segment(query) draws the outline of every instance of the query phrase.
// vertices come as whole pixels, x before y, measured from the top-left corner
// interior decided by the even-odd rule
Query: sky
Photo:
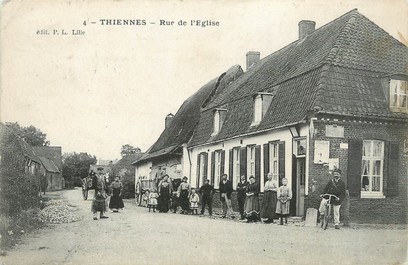
[[[33,125],[43,131],[52,145],[61,146],[64,152],[87,152],[101,159],[110,160],[120,158],[121,145],[128,144],[139,147],[145,152],[157,139],[164,129],[164,118],[169,113],[175,114],[185,99],[210,80],[217,77],[233,65],[240,64],[245,71],[245,54],[249,51],[259,51],[262,58],[298,39],[298,22],[305,19],[315,21],[318,28],[355,8],[390,34],[407,45],[408,33],[408,2],[403,0],[339,1],[302,0],[292,1],[276,0],[270,1],[195,1],[61,0],[15,1],[11,0],[2,3],[1,13],[0,102],[0,122],[16,122],[24,126]],[[145,25],[102,25],[101,19],[134,19]],[[219,26],[191,26],[191,20],[219,22]],[[173,21],[174,25],[160,25],[160,20]],[[180,20],[187,21],[187,26],[178,26]],[[77,33],[84,31],[84,34],[72,35],[73,30]],[[63,35],[62,30],[69,34]]]

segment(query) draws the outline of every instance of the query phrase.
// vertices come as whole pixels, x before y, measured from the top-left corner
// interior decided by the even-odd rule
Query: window
[[[221,180],[221,176],[223,173],[223,162],[224,164],[222,153],[224,152],[220,150],[219,151],[215,151],[214,154],[213,169],[214,175],[213,180],[214,178],[214,183],[211,184],[213,184],[215,188],[219,188],[219,183]]]
[[[200,158],[199,162],[200,160],[199,171],[199,179],[202,180],[198,183],[203,183],[204,185],[205,181],[204,179],[206,176],[205,177],[206,173],[206,169],[205,169],[207,165],[206,164],[206,159],[205,155],[207,154],[200,154]]]
[[[279,144],[277,143],[271,143],[270,146],[270,168],[271,168],[270,173],[274,174],[273,175],[273,179],[279,179]]]
[[[306,154],[306,138],[301,138],[303,139],[298,139],[294,140],[293,152],[296,157],[304,157]]]
[[[252,147],[248,147],[248,153],[249,151],[248,158],[248,174],[249,172],[248,176],[254,176],[255,178],[255,146],[250,146]]]
[[[226,114],[226,110],[224,109],[216,109],[214,110],[213,119],[213,131],[212,136],[217,135],[219,132],[221,128],[225,118]]]
[[[362,157],[361,174],[361,197],[375,197],[379,196],[382,197],[383,193],[383,175],[384,153],[384,142],[377,140],[364,140],[363,143]]]
[[[252,126],[258,125],[261,121],[269,107],[273,98],[273,94],[271,93],[257,93],[254,97],[254,108],[253,121],[251,125]]]
[[[389,99],[391,109],[396,110],[400,109],[404,110],[408,109],[407,97],[408,87],[408,81],[399,80],[391,79],[390,82],[390,94]]]
[[[234,184],[237,183],[239,183],[240,179],[240,149],[236,148],[234,149],[233,150],[233,165],[232,163],[233,169],[233,176]]]

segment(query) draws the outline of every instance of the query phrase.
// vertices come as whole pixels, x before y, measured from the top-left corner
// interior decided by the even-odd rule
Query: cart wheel
[[[142,197],[140,192],[139,194],[135,194],[136,201],[136,205],[139,206],[141,205],[141,199]]]

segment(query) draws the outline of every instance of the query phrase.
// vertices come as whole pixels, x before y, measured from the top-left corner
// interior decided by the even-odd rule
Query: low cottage
[[[65,187],[64,179],[62,176],[62,151],[61,147],[57,146],[35,146],[33,148],[36,154],[40,158],[42,166],[40,171],[42,176],[46,178],[45,191],[59,190]]]

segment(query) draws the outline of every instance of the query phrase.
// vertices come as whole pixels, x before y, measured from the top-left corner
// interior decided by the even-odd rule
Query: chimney
[[[248,51],[246,55],[246,70],[247,70],[253,65],[257,63],[260,59],[260,52],[254,51]]]
[[[165,129],[167,129],[172,121],[174,116],[172,113],[170,113],[166,116],[165,121]]]
[[[300,21],[298,25],[299,25],[299,40],[303,40],[305,37],[313,32],[314,32],[315,28],[315,21],[305,20],[301,20],[303,21]]]

